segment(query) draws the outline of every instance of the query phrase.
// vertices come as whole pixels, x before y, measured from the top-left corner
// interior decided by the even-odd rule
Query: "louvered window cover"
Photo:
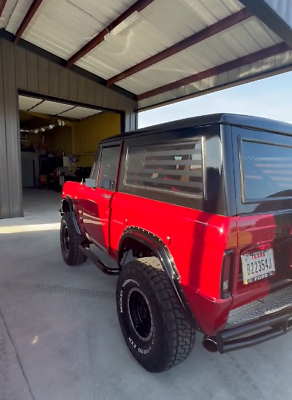
[[[129,146],[127,154],[126,165],[126,171],[124,184],[136,187],[153,190],[171,192],[177,194],[203,198],[203,173],[202,150],[202,139],[188,142],[168,144],[156,144],[144,146]]]
[[[243,140],[241,146],[242,169],[244,192],[244,196],[245,200],[259,200],[286,197],[292,197],[292,147],[286,147],[277,145],[247,141]]]

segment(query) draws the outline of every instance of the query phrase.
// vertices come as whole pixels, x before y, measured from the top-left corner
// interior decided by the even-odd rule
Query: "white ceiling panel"
[[[60,117],[66,117],[76,119],[82,119],[87,117],[92,116],[101,112],[101,111],[93,109],[84,108],[80,107],[76,107],[72,109],[61,114]]]
[[[67,59],[92,39],[96,35],[134,3],[136,0],[101,0],[97,1],[93,0],[82,0],[82,2],[77,0],[52,0],[48,1],[43,1],[24,33],[22,38],[62,58]],[[18,5],[7,27],[8,31],[15,33],[18,28],[22,18],[24,18],[26,3],[31,3],[31,0],[21,0]]]
[[[19,96],[19,109],[23,111],[26,111],[37,105],[39,103],[43,101],[40,99],[33,98],[31,97]]]
[[[33,0],[19,0],[15,2],[14,0],[9,0],[8,3],[10,3],[10,8],[12,4],[12,11],[13,11],[10,15],[6,25],[6,30],[15,34],[30,7],[33,2]]]
[[[237,0],[178,0],[174,1],[164,0],[156,0],[142,11],[138,19],[119,34],[103,42],[75,64],[105,79],[107,79],[140,62],[156,54],[199,31],[239,10],[243,7]]]
[[[128,19],[111,31],[101,43],[76,63],[80,67],[106,80],[132,67],[200,31],[243,9],[242,3],[238,0],[156,0],[139,12],[137,18]],[[252,17],[177,54],[117,83],[117,85],[135,94],[140,94],[205,70],[266,48],[280,42],[280,39],[254,17]],[[23,39],[49,52],[67,60],[138,0],[47,0],[43,1],[22,35]],[[21,23],[33,0],[7,0],[0,22],[0,26],[15,34]],[[46,101],[33,110],[37,112],[56,115],[64,111],[74,118],[85,118],[93,112],[77,107],[74,112],[69,109],[73,106]],[[292,0],[265,0],[288,24],[292,27]],[[207,86],[213,87],[212,79],[216,81],[217,74],[214,78],[180,88],[165,95],[159,95],[159,101],[164,98],[168,101],[169,97],[174,100],[184,92],[196,94],[193,89],[204,90]],[[143,101],[143,105],[153,106],[153,99]],[[232,77],[232,73],[223,75]],[[22,108],[28,105],[22,102]]]
[[[183,51],[129,77],[117,83],[121,87],[136,94],[142,93],[175,81],[227,62],[281,42],[282,41],[264,25],[254,17],[253,17],[218,34]],[[253,36],[250,32],[257,32],[257,36]]]
[[[8,23],[10,19],[12,14],[13,14],[14,10],[18,3],[18,0],[8,0],[5,6],[0,19],[0,28],[6,28]],[[23,19],[23,14],[22,17]]]
[[[83,107],[75,106],[71,104],[67,104],[56,102],[49,101],[30,97],[23,96],[19,95],[19,109],[25,111],[31,110],[33,112],[43,114],[47,114],[55,116],[66,117],[76,119],[81,119],[89,117],[102,112],[101,110]]]
[[[54,115],[58,114],[64,111],[66,111],[72,108],[74,106],[70,105],[56,102],[49,101],[45,101],[43,102],[32,109],[31,111],[39,113]]]

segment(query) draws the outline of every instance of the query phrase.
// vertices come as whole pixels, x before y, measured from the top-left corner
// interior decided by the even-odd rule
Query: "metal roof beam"
[[[7,0],[0,0],[0,16],[1,18],[4,9],[7,2]]]
[[[239,58],[214,67],[209,69],[173,82],[138,95],[138,101],[140,101],[184,86],[218,75],[253,63],[285,52],[291,50],[289,46],[283,42],[253,53]]]
[[[103,41],[106,34],[107,34],[115,28],[135,12],[141,12],[145,8],[151,4],[155,0],[139,0],[130,7],[110,24],[97,35],[89,42],[76,53],[70,57],[70,58],[67,62],[67,68],[70,68],[75,62],[79,60],[85,55],[97,46]]]
[[[266,1],[262,0],[238,0],[247,8],[260,20],[271,30],[277,35],[286,43],[292,48],[292,30],[289,26],[271,7]]]
[[[113,77],[108,80],[106,86],[108,87],[151,66],[188,48],[219,33],[249,18],[254,15],[247,9],[243,9],[231,15],[181,41],[153,56],[130,68],[120,73]]]
[[[37,11],[43,0],[34,0],[31,5],[25,16],[20,25],[15,35],[14,43],[17,44],[23,33],[34,16]]]

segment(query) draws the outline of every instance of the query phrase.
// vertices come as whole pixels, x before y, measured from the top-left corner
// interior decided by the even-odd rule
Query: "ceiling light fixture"
[[[132,24],[139,18],[141,14],[137,11],[136,11],[128,17],[118,25],[107,33],[104,37],[104,40],[107,41],[111,40],[114,37],[120,33]]]
[[[53,123],[47,126],[44,126],[39,128],[28,130],[24,129],[20,129],[21,134],[22,133],[33,134],[37,134],[41,132],[43,133],[44,132],[47,130],[51,130],[57,127],[63,127],[66,125],[64,120],[59,120],[55,123]]]

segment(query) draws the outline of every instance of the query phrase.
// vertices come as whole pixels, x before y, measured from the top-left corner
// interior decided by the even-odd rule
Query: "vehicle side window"
[[[165,145],[159,144],[143,146],[129,146],[128,150],[126,172],[124,184],[131,186],[150,189],[158,191],[166,191],[174,194],[178,194],[203,198],[203,172],[202,149],[202,140],[200,138],[189,142],[166,144]]]
[[[253,141],[242,140],[241,145],[241,159],[243,179],[244,199],[248,201],[270,199],[282,197],[292,197],[292,178],[291,174],[292,158],[292,147],[281,146],[271,143],[261,143]]]
[[[93,165],[93,167],[91,173],[91,178],[97,180],[98,173],[99,169],[99,164],[98,160],[96,160]]]
[[[97,187],[107,189],[113,191],[116,189],[118,169],[120,157],[121,146],[103,147],[100,160],[99,172],[98,176]]]

